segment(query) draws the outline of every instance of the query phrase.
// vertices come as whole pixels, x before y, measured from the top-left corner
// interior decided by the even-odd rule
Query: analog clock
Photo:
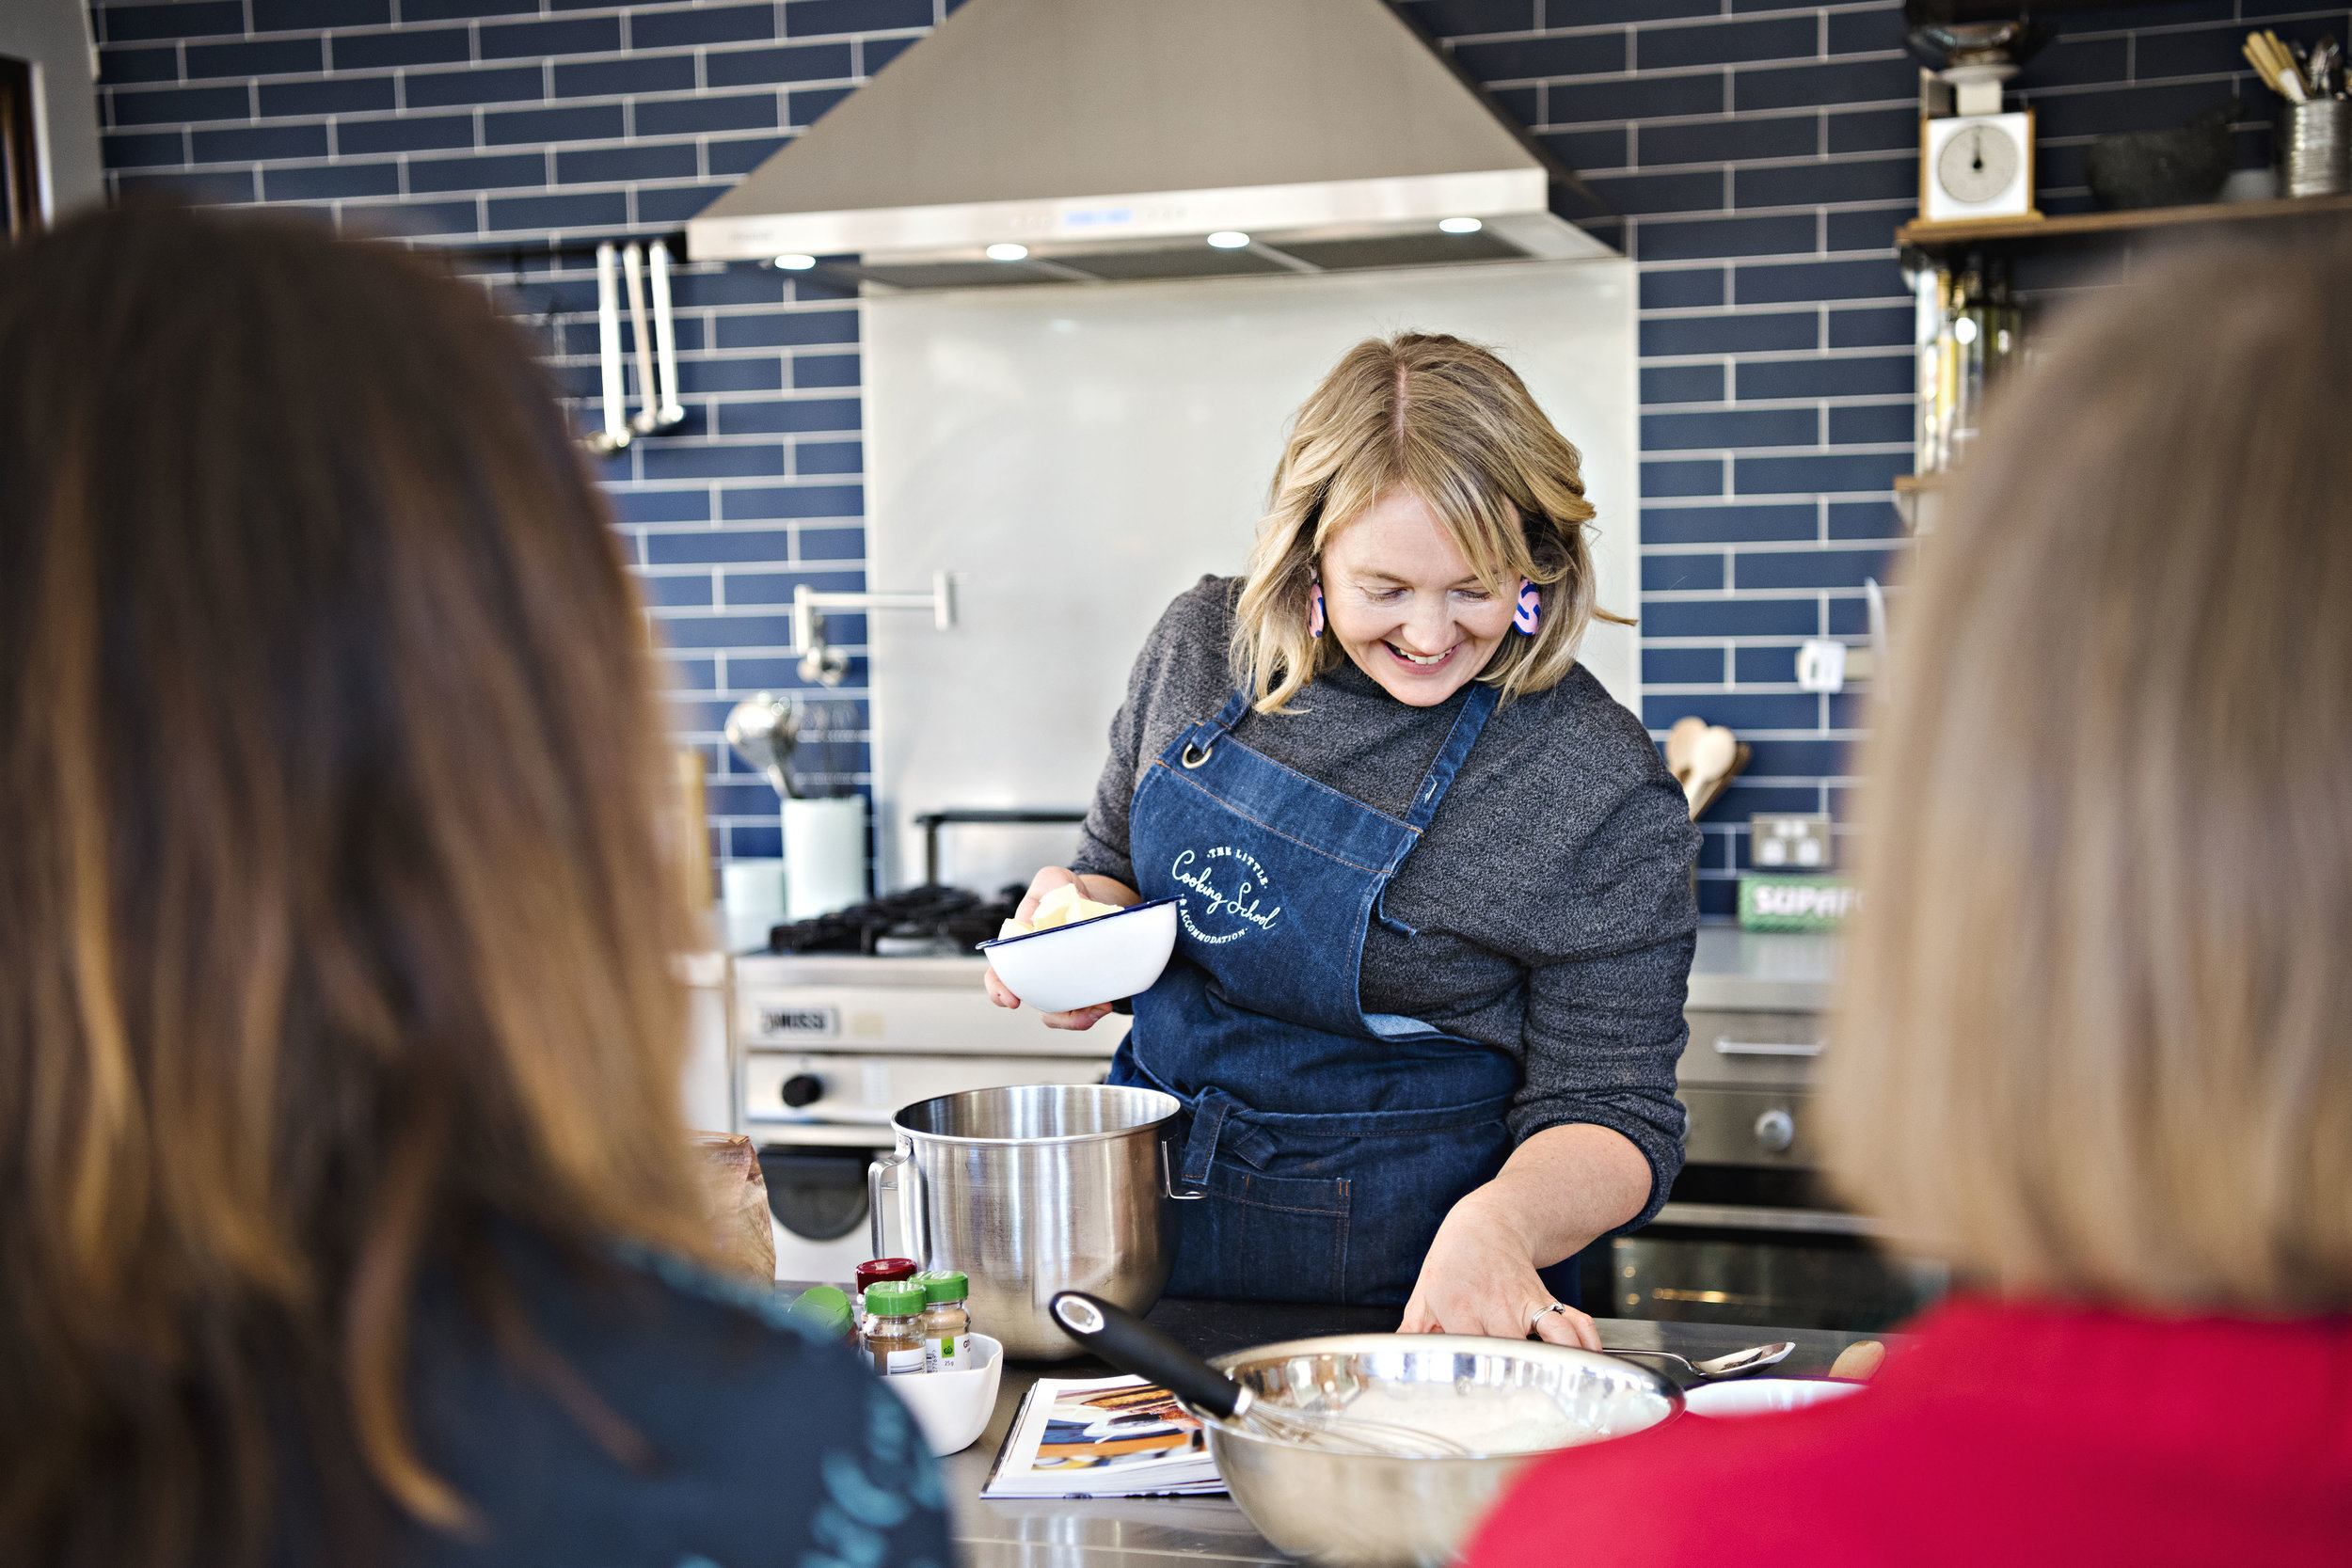
[[[2019,113],[1933,119],[1922,121],[1921,216],[1931,222],[2033,215],[2033,115],[2028,109]]]

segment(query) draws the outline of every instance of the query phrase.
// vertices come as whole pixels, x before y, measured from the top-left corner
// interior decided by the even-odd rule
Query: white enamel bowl
[[[1063,1012],[1131,997],[1152,987],[1164,970],[1173,951],[1177,927],[1176,899],[1170,898],[1136,904],[1108,915],[980,944],[997,976],[1025,1005],[1043,1013]]]
[[[987,1336],[975,1333],[970,1337],[977,1366],[970,1370],[927,1373],[905,1373],[886,1377],[883,1384],[908,1406],[934,1456],[942,1458],[969,1447],[985,1430],[996,1401],[1004,1362],[1002,1344]]]
[[[1705,1384],[1684,1390],[1686,1409],[1691,1415],[1710,1418],[1732,1418],[1787,1412],[1835,1402],[1862,1392],[1867,1385],[1862,1383],[1815,1379],[1777,1378],[1752,1378]]]

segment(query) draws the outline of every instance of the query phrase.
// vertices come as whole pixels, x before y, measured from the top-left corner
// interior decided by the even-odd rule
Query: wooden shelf
[[[2335,214],[2352,214],[2352,195],[2332,195],[2028,217],[1932,222],[1915,220],[1897,230],[1897,245],[1936,251],[1966,244],[2043,239],[2207,224],[2248,222]]]

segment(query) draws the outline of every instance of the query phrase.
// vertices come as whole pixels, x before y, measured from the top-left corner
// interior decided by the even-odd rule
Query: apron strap
[[[1426,828],[1439,803],[1499,702],[1499,689],[1493,686],[1479,681],[1473,685],[1445,741],[1423,780],[1405,821],[1417,832]]]
[[[1173,752],[1183,767],[1188,769],[1205,765],[1219,739],[1230,734],[1248,706],[1247,692],[1237,688],[1213,720],[1195,723],[1171,743],[1163,758]]]
[[[1180,1179],[1189,1187],[1202,1187],[1208,1180],[1211,1165],[1228,1117],[1237,1102],[1216,1087],[1205,1088],[1191,1105],[1192,1125],[1186,1145]]]

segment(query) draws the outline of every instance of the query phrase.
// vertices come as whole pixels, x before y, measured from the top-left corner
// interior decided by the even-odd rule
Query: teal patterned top
[[[496,1243],[533,1331],[626,1431],[579,1416],[578,1405],[501,1354],[453,1280],[427,1280],[412,1338],[413,1408],[422,1452],[484,1519],[470,1540],[412,1528],[397,1561],[450,1568],[953,1568],[939,1470],[906,1407],[843,1345],[810,1337],[765,1292],[719,1279],[667,1256],[631,1249],[602,1262],[574,1263],[510,1228]],[[278,1561],[302,1559],[295,1541],[282,1540]]]

